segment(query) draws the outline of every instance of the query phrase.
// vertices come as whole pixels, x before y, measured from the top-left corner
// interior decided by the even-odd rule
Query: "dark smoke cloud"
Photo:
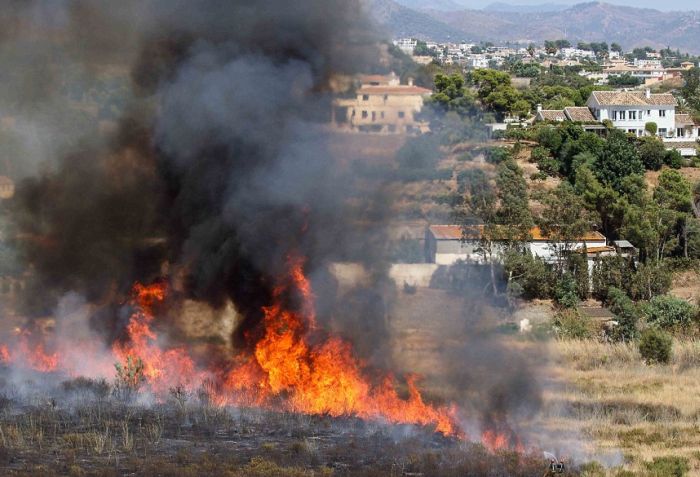
[[[70,1],[16,3],[7,15],[23,26],[4,37],[3,45],[16,45],[36,36],[37,46],[28,50],[40,54],[57,49],[59,75],[46,77],[45,95],[29,91],[25,108],[36,109],[59,97],[67,74],[64,70],[77,69],[91,81],[113,71],[127,71],[131,81],[123,97],[123,109],[115,135],[92,132],[87,139],[70,135],[70,153],[59,156],[37,177],[26,180],[20,188],[15,206],[23,253],[34,268],[29,312],[46,314],[64,292],[76,290],[92,300],[108,303],[126,292],[135,280],[149,281],[158,276],[165,261],[185,270],[185,294],[219,307],[232,300],[246,320],[241,332],[258,321],[261,306],[269,302],[271,290],[293,252],[306,257],[308,270],[320,269],[333,258],[359,258],[355,218],[345,199],[354,192],[342,169],[337,168],[327,148],[328,135],[322,126],[330,117],[330,80],[336,75],[371,70],[376,53],[376,34],[367,27],[358,1],[318,0],[291,3],[278,0],[232,1],[152,1],[140,2]],[[26,76],[36,77],[38,72],[30,69]]]

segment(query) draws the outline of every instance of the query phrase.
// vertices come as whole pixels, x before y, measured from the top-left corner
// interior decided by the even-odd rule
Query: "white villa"
[[[678,103],[671,93],[659,94],[652,94],[648,88],[645,92],[593,91],[587,102],[588,107],[597,121],[610,120],[615,128],[640,136],[644,135],[646,123],[652,122],[656,123],[659,137],[672,137],[675,133],[675,109]]]
[[[677,101],[671,93],[653,94],[648,89],[642,92],[616,91],[593,91],[584,108],[567,108],[563,110],[538,110],[535,121],[571,121],[583,123],[585,128],[593,122],[600,123],[609,120],[614,127],[639,137],[647,135],[646,128],[647,123],[654,123],[657,127],[657,134],[664,142],[668,149],[676,149],[684,156],[693,156],[697,154],[696,147],[698,138],[700,138],[700,124],[696,123],[689,114],[676,113]]]

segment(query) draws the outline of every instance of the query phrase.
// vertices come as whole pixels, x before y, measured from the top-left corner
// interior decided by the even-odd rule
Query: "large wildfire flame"
[[[125,330],[126,337],[111,347],[112,363],[141,362],[146,387],[158,398],[164,398],[171,389],[183,388],[191,392],[205,388],[212,403],[220,405],[249,406],[308,414],[339,416],[354,416],[365,419],[428,426],[445,435],[465,439],[466,435],[458,423],[456,406],[437,406],[426,403],[418,387],[418,376],[406,377],[406,397],[402,397],[397,380],[390,374],[377,375],[354,357],[351,345],[342,339],[324,333],[317,328],[312,288],[303,271],[303,259],[290,258],[288,273],[274,291],[272,304],[264,308],[263,333],[248,355],[233,357],[227,365],[199,365],[186,347],[169,347],[162,344],[152,326],[157,317],[156,309],[167,298],[168,290],[164,281],[149,285],[135,284],[130,303],[135,309]],[[43,342],[27,331],[17,330],[13,346],[0,345],[0,361],[44,373],[55,372],[76,375],[59,351],[49,352]],[[509,449],[521,450],[522,446],[509,426],[502,429],[488,428],[482,433],[481,442],[490,450]]]

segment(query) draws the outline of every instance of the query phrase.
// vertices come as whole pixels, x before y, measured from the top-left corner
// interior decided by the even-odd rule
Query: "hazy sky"
[[[662,10],[696,10],[700,11],[700,1],[696,0],[668,0],[661,2],[657,0],[605,0],[605,3],[651,8]],[[480,8],[491,3],[498,2],[521,5],[533,5],[549,3],[573,5],[579,3],[583,3],[587,0],[456,0],[458,3],[475,8]]]

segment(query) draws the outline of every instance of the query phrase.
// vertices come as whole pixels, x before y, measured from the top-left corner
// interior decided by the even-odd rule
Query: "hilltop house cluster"
[[[612,77],[629,76],[637,80],[640,84],[649,86],[662,81],[680,77],[682,72],[697,65],[692,62],[683,62],[674,67],[665,67],[660,54],[652,51],[645,52],[645,57],[627,60],[620,51],[605,51],[603,55],[589,49],[573,47],[563,47],[553,51],[542,45],[508,45],[504,46],[482,45],[467,42],[455,43],[442,43],[425,41],[426,49],[416,50],[419,44],[418,40],[410,38],[394,39],[394,45],[405,53],[413,56],[418,63],[427,63],[434,61],[447,65],[456,64],[468,69],[499,68],[507,61],[516,61],[526,64],[533,64],[546,68],[557,66],[581,66],[579,74],[594,81],[598,85],[606,85]],[[426,51],[431,54],[425,56]],[[666,60],[674,60],[667,57]]]
[[[503,65],[507,58],[529,56],[528,48],[524,47],[496,46],[481,46],[475,43],[464,42],[458,43],[441,43],[430,41],[425,42],[426,50],[418,53],[430,52],[430,55],[417,54],[416,49],[419,41],[410,37],[394,40],[393,44],[406,54],[411,55],[416,62],[426,64],[435,61],[446,65],[457,64],[467,68],[475,69],[484,68],[497,68]],[[537,53],[544,53],[544,49],[537,49]]]

